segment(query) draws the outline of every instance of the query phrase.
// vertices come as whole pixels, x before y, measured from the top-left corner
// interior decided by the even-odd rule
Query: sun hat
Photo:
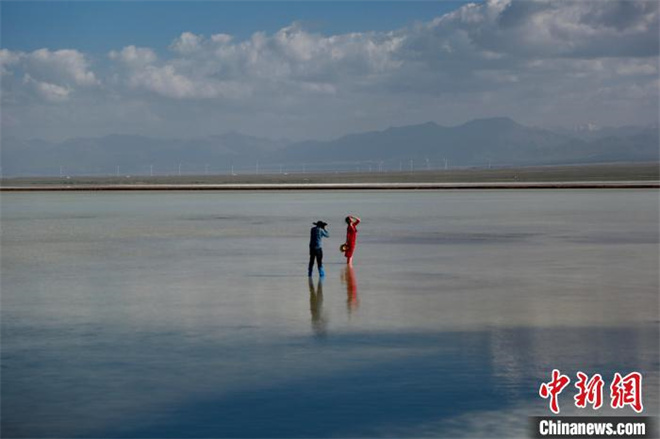
[[[323,221],[318,221],[312,224],[314,224],[315,225],[323,228],[329,224]]]

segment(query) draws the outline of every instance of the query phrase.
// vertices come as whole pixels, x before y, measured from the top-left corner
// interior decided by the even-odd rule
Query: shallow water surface
[[[602,374],[608,385],[614,372],[643,372],[645,412],[658,411],[658,197],[653,190],[528,191],[348,192],[280,192],[8,193],[2,195],[1,309],[2,313],[2,437],[485,437],[526,436],[529,415],[549,415],[548,402],[538,397],[538,388],[555,367],[574,379],[576,370]],[[308,230],[318,218],[329,223],[330,238],[324,240],[326,278],[306,277]],[[347,269],[338,249],[345,236],[344,216],[351,212],[361,217],[354,270]],[[593,409],[576,410],[569,391],[560,398],[562,413],[592,415]],[[634,413],[628,408],[598,412],[626,415]]]

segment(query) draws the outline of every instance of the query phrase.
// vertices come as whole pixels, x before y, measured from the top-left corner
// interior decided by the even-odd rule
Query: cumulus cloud
[[[230,35],[216,34],[209,39],[185,31],[170,47],[177,55],[156,67],[146,63],[141,65],[126,62],[124,54],[134,52],[135,48],[127,47],[118,52],[111,52],[111,59],[119,60],[133,68],[128,74],[128,84],[135,88],[142,88],[166,97],[186,99],[240,97],[253,92],[288,94],[292,92],[333,93],[342,82],[364,81],[398,68],[402,62],[393,57],[403,37],[375,33],[326,36],[308,32],[295,23],[270,35],[258,31],[249,40],[234,42]]]
[[[182,33],[170,47],[176,55],[158,68],[151,67],[155,54],[141,71],[132,71],[131,85],[173,98],[228,97],[228,80],[235,86],[241,84],[244,90],[268,93],[278,90],[287,96],[294,92],[328,92],[383,89],[389,91],[440,92],[450,90],[478,90],[490,82],[494,88],[500,84],[524,81],[526,67],[535,60],[620,58],[627,63],[630,58],[658,56],[658,8],[656,2],[584,2],[564,1],[513,2],[509,0],[492,0],[482,4],[468,4],[453,12],[424,23],[389,32],[367,32],[326,36],[306,31],[300,24],[294,23],[270,35],[259,31],[245,41],[234,41],[230,35],[216,34],[209,38],[189,32]],[[627,69],[623,67],[613,70],[624,74],[633,72],[653,74],[649,66]],[[128,46],[123,53],[135,48]]]
[[[181,99],[237,98],[245,96],[250,91],[244,84],[227,81],[215,81],[204,78],[195,78],[178,73],[174,65],[165,65],[161,67],[151,66],[130,73],[129,85],[134,88],[147,90],[168,98]]]
[[[0,49],[0,75],[5,74],[9,74],[7,67],[17,64],[20,60],[20,56],[16,53],[14,53],[6,49]]]
[[[491,0],[482,5],[466,7],[433,21],[432,26],[439,30],[447,28],[465,32],[476,48],[525,57],[609,57],[658,56],[658,3],[650,1],[531,1]]]
[[[51,83],[36,80],[26,73],[23,79],[23,83],[30,87],[34,92],[48,102],[54,102],[54,103],[67,101],[71,92],[71,89]]]
[[[157,55],[152,49],[128,46],[118,51],[112,51],[108,53],[109,59],[119,63],[122,68],[120,82],[126,85],[132,90],[142,91],[173,99],[201,99],[234,98],[245,97],[249,90],[248,85],[225,79],[211,77],[202,60],[186,58],[198,49],[204,38],[185,32],[173,45],[173,50],[184,56],[159,62]]]
[[[192,53],[200,49],[200,47],[203,37],[190,32],[184,32],[171,44],[170,49],[178,53],[183,54]]]
[[[128,66],[137,67],[144,67],[153,63],[157,60],[157,55],[151,48],[142,48],[131,45],[126,47],[119,51],[109,51],[108,57],[112,60],[118,61]]]
[[[30,74],[43,80],[50,80],[54,83],[61,84],[68,84],[82,86],[89,86],[98,85],[100,82],[89,68],[89,63],[84,54],[76,50],[68,50],[70,49],[52,51],[45,49],[40,49],[22,56],[24,62]]]
[[[109,70],[93,72],[88,57],[77,50],[40,50],[25,54],[0,50],[0,71],[5,79],[15,72],[19,79],[13,88],[26,87],[48,102],[68,102],[82,90],[111,94],[114,100],[152,105],[156,113],[166,104],[208,120],[208,129],[217,129],[218,119],[235,121],[238,113],[249,115],[244,125],[266,136],[273,127],[286,137],[295,125],[315,126],[338,135],[349,131],[430,120],[454,123],[477,117],[504,114],[522,118],[521,122],[556,124],[586,114],[603,125],[623,116],[621,123],[632,123],[637,117],[657,118],[657,104],[639,96],[646,92],[658,96],[658,3],[654,1],[532,1],[488,0],[482,3],[466,4],[452,12],[398,29],[328,35],[314,32],[295,22],[272,33],[257,32],[242,40],[221,32],[206,36],[188,30],[173,39],[168,50],[157,54],[156,49],[131,45],[108,52]],[[291,121],[288,129],[281,122],[285,116]],[[3,80],[3,91],[13,82]]]
[[[52,51],[47,49],[41,49],[30,52],[13,52],[3,48],[0,52],[0,71],[3,77],[2,87],[3,95],[3,103],[17,104],[23,99],[28,106],[35,99],[50,103],[66,103],[77,90],[88,90],[99,86],[101,82],[90,68],[90,63],[84,54],[76,50],[69,49]]]
[[[222,45],[231,42],[233,38],[231,35],[221,33],[219,34],[215,34],[211,36],[211,41],[214,43]]]

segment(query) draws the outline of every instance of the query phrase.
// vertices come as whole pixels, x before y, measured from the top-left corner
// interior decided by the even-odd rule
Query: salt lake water
[[[549,190],[481,191],[463,190],[418,192],[152,192],[4,193],[1,200],[2,436],[7,437],[520,437],[528,435],[528,416],[551,414],[537,390],[555,368],[574,379],[577,371],[604,376],[606,402],[613,373],[642,372],[644,414],[657,414],[659,369],[658,192],[653,190]],[[328,221],[330,237],[324,241],[326,277],[307,279],[309,229],[316,220]],[[349,213],[361,216],[354,270],[347,269],[338,248],[345,238],[344,217]],[[631,409],[577,409],[573,403],[574,388],[559,395],[562,415],[635,414]]]

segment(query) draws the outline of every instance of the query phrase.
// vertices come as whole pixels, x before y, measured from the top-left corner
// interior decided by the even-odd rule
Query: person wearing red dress
[[[346,247],[345,256],[347,259],[347,265],[352,266],[353,255],[355,250],[356,245],[356,241],[358,232],[356,226],[360,223],[360,219],[355,216],[350,215],[345,218],[347,225]]]

